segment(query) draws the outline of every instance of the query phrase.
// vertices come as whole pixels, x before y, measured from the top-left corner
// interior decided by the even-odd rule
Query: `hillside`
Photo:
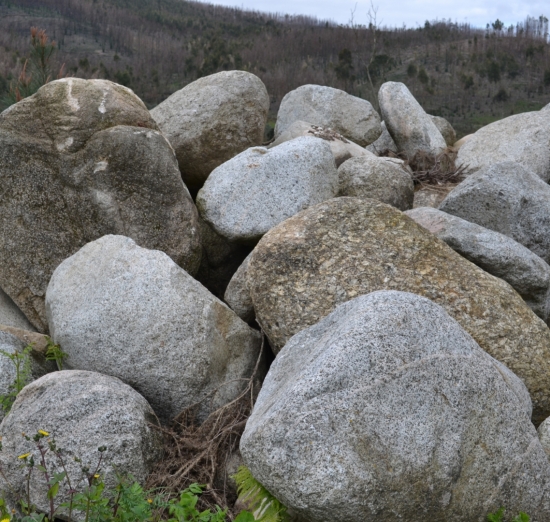
[[[427,111],[448,118],[462,136],[490,122],[514,113],[539,109],[550,101],[550,46],[547,41],[548,21],[543,17],[529,19],[507,29],[496,20],[485,31],[447,21],[428,22],[422,27],[392,29],[361,25],[366,19],[345,27],[310,18],[266,14],[179,0],[0,0],[0,91],[7,91],[11,81],[19,75],[29,51],[29,29],[33,26],[43,28],[58,45],[56,70],[65,63],[65,75],[87,78],[107,78],[130,87],[152,108],[176,90],[198,78],[225,69],[243,69],[258,75],[266,85],[271,97],[271,120],[275,117],[279,103],[286,93],[302,84],[315,83],[337,87],[376,103],[374,93],[383,81],[392,80],[405,82]]]

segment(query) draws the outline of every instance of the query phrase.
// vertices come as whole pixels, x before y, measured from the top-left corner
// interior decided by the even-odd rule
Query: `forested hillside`
[[[152,108],[173,92],[199,77],[226,69],[243,69],[254,73],[264,81],[271,96],[272,119],[283,96],[299,85],[313,83],[337,87],[376,103],[374,94],[383,81],[392,80],[405,82],[427,111],[448,118],[462,136],[492,121],[514,113],[538,109],[550,101],[550,46],[548,42],[548,20],[544,17],[530,18],[509,28],[494,20],[483,30],[445,20],[428,22],[421,28],[380,28],[374,19],[355,12],[355,20],[346,26],[304,17],[265,14],[181,0],[0,0],[0,91],[6,93],[20,74],[29,52],[31,26],[42,28],[57,45],[55,72],[64,64],[64,75],[88,78],[107,78],[130,87]]]

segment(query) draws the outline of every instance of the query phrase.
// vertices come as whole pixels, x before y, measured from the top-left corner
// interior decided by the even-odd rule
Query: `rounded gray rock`
[[[3,193],[0,204],[0,279],[3,288],[38,331],[48,331],[44,310],[44,294],[53,271],[60,263],[88,242],[110,233],[121,233],[131,237],[143,246],[162,250],[185,269],[194,274],[199,265],[201,252],[196,208],[182,180],[173,151],[140,99],[129,89],[105,80],[86,80],[71,78],[47,83],[34,95],[21,101],[0,114],[0,183]]]
[[[277,117],[275,129],[276,139],[296,121],[304,121],[314,125],[329,127],[360,146],[364,147],[375,141],[382,133],[380,117],[368,101],[348,94],[341,90],[330,87],[308,84],[300,87],[286,94],[281,102]]]
[[[22,433],[32,438],[40,429],[46,431],[60,449],[73,487],[80,491],[85,488],[81,468],[87,466],[91,474],[95,470],[101,454],[97,449],[102,446],[108,447],[103,456],[100,473],[108,488],[113,488],[116,483],[116,473],[130,474],[142,485],[155,464],[162,456],[163,436],[155,427],[158,422],[150,406],[145,399],[130,387],[115,378],[88,371],[62,371],[49,374],[27,385],[19,394],[10,413],[1,424],[2,448],[0,463],[3,472],[0,476],[0,495],[8,500],[8,506],[15,504],[14,493],[4,480],[8,478],[13,489],[19,495],[26,494],[26,468],[22,467],[18,456],[31,452],[36,464],[40,464],[40,455],[33,441],[26,441]],[[49,487],[45,482],[42,473],[35,469],[30,482],[30,501],[46,513],[48,509],[47,491]],[[64,470],[56,457],[49,451],[46,455],[46,461],[51,473],[60,473]],[[68,485],[62,482],[56,502],[68,500]],[[75,462],[74,457],[81,459],[81,463]],[[43,444],[48,447],[47,440],[43,439]]]
[[[550,288],[550,266],[538,256],[522,245],[504,235],[433,208],[418,208],[404,213],[446,243],[458,253],[487,272],[506,281],[513,287],[536,314],[548,323],[550,310],[549,292]]]
[[[533,172],[514,162],[504,162],[482,168],[458,185],[445,199],[440,206],[440,210],[510,237],[542,258],[546,263],[550,263],[550,186]]]
[[[240,443],[241,455],[252,474],[300,520],[311,522],[425,521],[485,522],[487,514],[505,506],[507,513],[528,512],[534,521],[550,520],[550,466],[530,419],[531,401],[522,381],[502,364],[487,354],[440,306],[423,297],[409,293],[381,291],[365,295],[341,305],[323,320],[292,337],[272,364]]]
[[[255,316],[253,302],[247,285],[246,276],[251,254],[249,254],[234,274],[228,285],[224,296],[224,300],[237,315],[247,323],[251,322]]]
[[[456,132],[450,123],[444,118],[439,116],[429,115],[429,116],[440,132],[444,139],[446,143],[446,145],[450,147],[454,145],[457,140]]]
[[[224,71],[198,79],[172,95],[152,110],[151,114],[158,124],[162,132],[174,148],[184,182],[192,189],[200,188],[213,170],[245,149],[262,144],[270,101],[265,85],[258,77],[248,72],[236,71]]]
[[[366,150],[376,155],[380,155],[390,151],[396,154],[399,152],[398,148],[388,131],[386,125],[384,121],[381,122],[382,129],[382,133],[377,140],[366,147]]]
[[[141,248],[130,239],[122,236],[106,236],[88,244],[62,263],[54,272],[46,294],[46,309],[53,339],[68,355],[64,366],[70,369],[86,369],[114,376],[133,387],[147,399],[161,420],[166,423],[184,409],[200,401],[199,417],[203,419],[212,411],[236,397],[253,371],[260,347],[260,334],[247,325],[231,310],[162,252]]]
[[[545,182],[550,181],[550,119],[546,111],[537,111],[513,115],[485,126],[480,129],[465,143],[459,149],[456,162],[458,166],[464,166],[466,175],[474,173],[479,170],[503,162],[515,162],[532,171]]]
[[[225,163],[213,171],[203,187],[198,193],[196,201],[201,217],[220,235],[232,241],[254,244],[268,231],[281,222],[308,207],[336,196],[338,189],[338,176],[333,155],[327,141],[312,137],[300,137],[270,149],[262,147],[251,148]]]
[[[400,151],[405,153],[411,159],[418,151],[434,155],[439,154],[445,150],[446,146],[445,140],[435,124],[403,83],[395,82],[386,82],[380,88],[378,96],[382,117],[390,134]]]
[[[388,204],[403,211],[412,208],[414,196],[414,184],[412,178],[412,173],[402,160],[386,157],[378,157],[371,154],[367,156],[352,158],[343,163],[338,169],[339,183],[339,196],[346,196],[375,199]]]

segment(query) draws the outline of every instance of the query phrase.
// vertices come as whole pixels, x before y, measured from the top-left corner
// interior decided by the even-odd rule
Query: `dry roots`
[[[216,504],[223,508],[232,507],[237,499],[235,488],[228,485],[225,470],[225,465],[228,459],[237,448],[247,420],[252,410],[259,389],[258,370],[263,359],[264,343],[264,335],[262,331],[262,345],[254,371],[250,379],[243,379],[245,386],[240,395],[229,403],[210,414],[202,424],[197,423],[196,416],[200,402],[184,410],[172,421],[171,426],[159,428],[163,433],[165,439],[163,460],[159,462],[147,481],[147,489],[164,488],[175,495],[193,483],[206,485],[204,492],[199,501],[199,509],[213,508]]]

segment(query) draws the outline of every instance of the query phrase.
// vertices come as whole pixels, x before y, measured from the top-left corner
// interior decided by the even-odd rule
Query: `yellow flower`
[[[153,500],[149,498],[148,500],[147,498],[147,501],[150,505],[153,501]],[[5,521],[0,521],[0,522],[4,522]]]
[[[94,474],[94,478],[96,479],[99,479],[100,477],[100,475],[98,474]]]
[[[49,436],[49,433],[43,430],[38,430],[38,432],[41,436],[42,435],[46,437]]]
[[[30,452],[23,454],[19,456],[18,455],[18,459],[24,459],[28,458],[31,454]]]
[[[0,522],[10,522],[10,518],[3,518]]]

